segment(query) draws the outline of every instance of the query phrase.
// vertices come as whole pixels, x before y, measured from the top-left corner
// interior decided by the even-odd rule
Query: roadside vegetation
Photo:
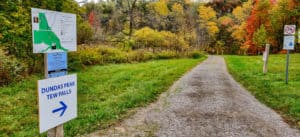
[[[290,59],[289,74],[289,80],[288,84],[285,84],[285,71],[286,55],[271,55],[269,59],[268,72],[265,76],[262,71],[263,65],[262,56],[225,56],[225,57],[229,71],[237,81],[241,83],[245,87],[259,100],[268,106],[272,108],[278,112],[291,124],[296,126],[300,129],[300,91],[299,93],[300,85],[300,54],[292,54]]]
[[[73,136],[78,135],[105,128],[117,122],[128,114],[129,110],[146,105],[151,102],[155,101],[158,96],[169,88],[172,84],[175,81],[185,73],[207,57],[202,56],[197,59],[179,59],[167,60],[151,61],[144,63],[112,65],[98,66],[92,66],[78,72],[78,117],[74,120],[67,122],[64,126],[65,136]],[[0,136],[39,136],[38,129],[38,112],[36,86],[36,81],[43,77],[34,75],[22,82],[10,84],[9,86],[1,87],[0,90]]]

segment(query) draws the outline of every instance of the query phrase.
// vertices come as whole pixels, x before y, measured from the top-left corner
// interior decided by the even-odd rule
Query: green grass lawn
[[[144,63],[100,66],[96,66],[90,67],[77,73],[78,75],[78,116],[76,119],[64,124],[65,136],[74,136],[90,132],[101,128],[105,128],[123,118],[127,116],[130,109],[143,106],[150,102],[155,101],[159,94],[167,90],[172,83],[182,76],[186,72],[205,59],[204,57],[200,59],[184,59],[168,60],[152,61]],[[37,94],[36,89],[38,79],[42,79],[41,76],[33,76],[25,81],[0,88],[0,136],[39,136],[38,129],[38,117]]]
[[[269,59],[268,72],[265,76],[262,72],[263,66],[262,56],[225,56],[228,68],[233,77],[249,90],[255,97],[281,114],[287,121],[293,125],[296,125],[299,129],[300,125],[300,54],[293,54],[290,56],[289,75],[289,83],[287,86],[285,83],[285,73],[286,55],[271,55]]]

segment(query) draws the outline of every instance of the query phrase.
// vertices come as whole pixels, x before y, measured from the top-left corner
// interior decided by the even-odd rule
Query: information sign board
[[[36,53],[44,53],[59,52],[76,51],[77,47],[76,24],[76,15],[74,14],[65,13],[53,11],[34,8],[32,8],[31,11],[32,20],[33,52]]]
[[[47,63],[46,68],[49,79],[50,78],[61,76],[63,76],[67,74],[67,53],[65,52],[58,52],[56,53],[49,53],[48,52],[46,61]]]

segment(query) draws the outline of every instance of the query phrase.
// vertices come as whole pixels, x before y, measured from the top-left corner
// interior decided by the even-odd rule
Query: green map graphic
[[[41,52],[45,52],[49,50],[54,48],[55,49],[59,49],[64,51],[68,51],[61,45],[60,39],[57,36],[51,29],[51,27],[49,27],[48,22],[46,18],[45,13],[39,13],[39,30],[34,30],[34,44],[38,44],[45,43],[48,47]]]

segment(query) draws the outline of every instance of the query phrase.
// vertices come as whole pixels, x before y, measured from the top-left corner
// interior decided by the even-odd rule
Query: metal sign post
[[[287,50],[287,54],[286,67],[286,76],[285,83],[288,84],[288,79],[289,73],[288,75],[289,61],[289,56],[290,50]]]
[[[296,32],[296,25],[285,25],[284,28],[284,44],[283,49],[287,50],[287,54],[286,67],[286,74],[285,83],[288,84],[288,83],[289,71],[288,73],[289,66],[290,50],[294,50],[295,42],[295,36],[294,36]]]

